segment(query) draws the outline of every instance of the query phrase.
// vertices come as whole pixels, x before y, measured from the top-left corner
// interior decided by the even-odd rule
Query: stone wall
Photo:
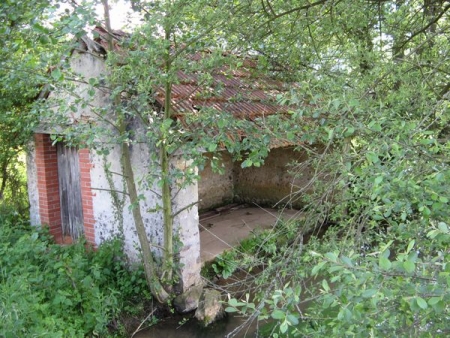
[[[221,154],[221,161],[220,165],[224,168],[224,172],[222,175],[213,171],[209,159],[205,167],[200,174],[201,178],[198,185],[199,205],[199,211],[207,210],[233,202],[234,196],[233,188],[234,184],[233,162],[231,156],[223,151]],[[207,158],[211,159],[213,155],[211,154],[207,154]]]
[[[270,207],[287,205],[288,207],[301,208],[301,203],[297,200],[291,200],[290,196],[300,188],[305,186],[308,182],[310,174],[307,169],[303,168],[303,172],[301,177],[295,177],[289,172],[290,166],[293,162],[302,163],[308,158],[305,153],[296,151],[292,148],[278,148],[271,150],[263,165],[259,167],[240,168],[240,163],[235,163],[234,189],[235,201],[251,203],[255,203],[262,206],[266,206]]]
[[[308,158],[304,152],[296,151],[292,148],[279,148],[271,150],[263,165],[259,167],[241,168],[241,162],[232,162],[230,155],[224,155],[222,164],[225,166],[225,175],[213,173],[209,165],[200,173],[201,177],[199,184],[199,195],[202,200],[200,204],[200,209],[205,210],[232,202],[255,204],[267,207],[279,206],[281,207],[286,205],[295,208],[299,208],[302,206],[298,199],[299,198],[291,199],[291,194],[297,191],[301,188],[307,186],[312,174],[308,167],[302,168],[295,176],[290,173],[290,164],[294,162],[302,163]]]

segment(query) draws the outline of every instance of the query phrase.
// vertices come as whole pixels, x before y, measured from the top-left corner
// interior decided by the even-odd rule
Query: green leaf
[[[214,152],[217,148],[217,144],[215,143],[211,143],[210,145],[209,143],[208,150],[210,152]]]
[[[448,201],[449,201],[447,197],[441,196],[440,195],[439,200],[440,202],[444,203],[448,203]]]
[[[233,298],[231,298],[230,300],[229,298],[228,304],[231,306],[236,307],[238,304],[239,303],[237,299]]]
[[[333,138],[334,130],[335,129],[329,129],[328,132],[328,140],[331,140]]]
[[[446,308],[446,302],[445,304],[443,300],[440,300],[432,305],[431,305],[436,313],[442,313]],[[437,297],[432,297],[435,298]]]
[[[290,325],[295,326],[299,324],[299,322],[298,317],[292,314],[288,314],[286,318]]]
[[[392,264],[388,258],[383,256],[380,256],[379,260],[379,264],[382,269],[385,270],[389,270],[392,266]]]
[[[438,227],[439,230],[444,233],[448,233],[449,231],[447,224],[443,222],[439,222]]]
[[[367,154],[366,152],[366,157],[369,162],[372,163],[378,163],[379,161],[379,159],[377,154],[373,152],[368,152]]]
[[[274,310],[271,314],[271,316],[273,319],[280,320],[284,320],[285,318],[285,313],[282,311],[278,309]]]
[[[350,98],[349,105],[351,107],[355,107],[361,104],[359,102],[357,99],[352,98],[351,100]]]
[[[225,310],[225,312],[231,313],[235,312],[239,312],[238,311],[236,308],[232,307],[226,307]]]
[[[352,260],[349,257],[343,256],[342,255],[341,260],[342,262],[347,265],[351,267],[352,266],[353,266]]]
[[[51,75],[54,80],[58,81],[62,79],[62,74],[59,68],[56,68],[51,71]]]
[[[435,229],[433,230],[432,230],[427,233],[427,237],[433,239],[437,237],[437,236],[441,234],[441,232],[439,230]]]
[[[377,176],[374,181],[375,185],[379,185],[383,180],[383,176]]]
[[[420,297],[416,297],[416,301],[418,306],[423,309],[426,309],[428,306],[427,302],[424,299]]]
[[[246,159],[241,165],[242,169],[243,168],[251,167],[253,163],[252,160],[248,159]]]
[[[406,272],[411,273],[415,271],[415,263],[409,260],[408,260],[404,262],[403,263],[403,268],[404,268]]]
[[[313,276],[317,275],[319,271],[323,268],[326,263],[327,262],[320,262],[320,263],[314,266],[311,272],[312,276]]]
[[[368,126],[370,130],[377,132],[381,132],[382,129],[381,124],[376,121],[371,121]]]
[[[328,283],[326,279],[325,279],[323,280],[322,281],[322,286],[325,291],[328,292],[330,291],[330,288]]]
[[[324,256],[330,260],[330,261],[335,262],[337,261],[337,255],[335,253],[331,252],[327,252]]]
[[[39,36],[39,42],[44,45],[49,44],[50,42],[50,40],[48,36],[49,35],[43,34]]]
[[[369,289],[365,290],[362,294],[362,297],[365,298],[369,298],[375,295],[378,291],[379,290],[373,289]]]
[[[428,300],[428,304],[432,306],[437,304],[441,299],[440,297],[432,297]]]
[[[327,270],[331,273],[335,273],[333,272],[339,271],[344,269],[344,267],[340,265],[335,265],[333,266],[332,266]],[[337,277],[339,276],[334,276]]]
[[[286,333],[288,329],[288,325],[286,321],[284,321],[280,326],[280,332],[284,334],[285,333]]]
[[[411,251],[415,244],[415,240],[411,240],[408,245],[406,252],[407,254]]]
[[[90,84],[88,85],[95,86],[98,84],[98,79],[96,78],[89,78],[88,83]]]
[[[355,128],[351,126],[347,128],[344,134],[345,137],[349,137],[353,135],[355,131]]]

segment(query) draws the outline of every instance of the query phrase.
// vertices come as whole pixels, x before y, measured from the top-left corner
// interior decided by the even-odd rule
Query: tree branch
[[[432,20],[426,25],[420,29],[415,32],[399,46],[399,49],[402,50],[408,42],[409,42],[413,39],[418,35],[425,32],[425,31],[439,20],[450,8],[450,4],[448,4],[442,11],[441,13]]]
[[[182,208],[173,214],[172,217],[174,218],[179,215],[179,214],[187,209],[188,209],[199,203],[199,201],[195,201],[197,202],[193,202],[186,206]]]
[[[305,10],[312,8],[319,5],[324,4],[330,0],[320,0],[309,4],[293,8],[284,12],[275,15],[271,18],[257,27],[257,29],[258,29],[282,17],[298,11]]]

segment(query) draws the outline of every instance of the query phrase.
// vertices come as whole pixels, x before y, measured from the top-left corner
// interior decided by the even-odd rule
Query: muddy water
[[[225,337],[240,325],[245,323],[246,318],[235,315],[228,314],[227,317],[205,328],[202,327],[193,316],[193,315],[180,316],[176,316],[162,320],[157,324],[145,330],[138,333],[133,337],[138,338],[220,338]],[[258,328],[256,321],[253,324],[239,331],[234,337],[242,338],[247,337],[256,337]]]
[[[203,328],[194,317],[194,312],[183,316],[179,315],[163,319],[155,325],[135,335],[136,338],[222,338],[226,336],[238,327],[246,323],[248,318],[234,313],[227,314],[225,318],[212,324],[206,328]],[[225,293],[230,293],[232,297],[240,298],[252,289],[254,278],[262,269],[256,268],[250,273],[243,271],[237,271],[228,279],[222,279],[216,282],[215,287]],[[256,321],[247,324],[246,326],[235,335],[229,336],[238,338],[251,337],[257,337],[258,328],[263,324]]]

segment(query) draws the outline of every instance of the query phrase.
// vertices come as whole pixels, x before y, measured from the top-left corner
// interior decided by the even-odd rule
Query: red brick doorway
[[[95,245],[94,216],[92,198],[92,191],[90,174],[91,166],[89,149],[79,149],[66,147],[62,144],[58,146],[53,145],[49,134],[35,134],[35,144],[39,206],[40,223],[49,227],[50,234],[54,236],[56,241],[60,243],[67,243],[83,234],[89,243]],[[77,232],[70,230],[71,225],[78,224]],[[69,216],[75,203],[76,209],[74,216]],[[74,197],[72,192],[76,190],[79,197]]]

